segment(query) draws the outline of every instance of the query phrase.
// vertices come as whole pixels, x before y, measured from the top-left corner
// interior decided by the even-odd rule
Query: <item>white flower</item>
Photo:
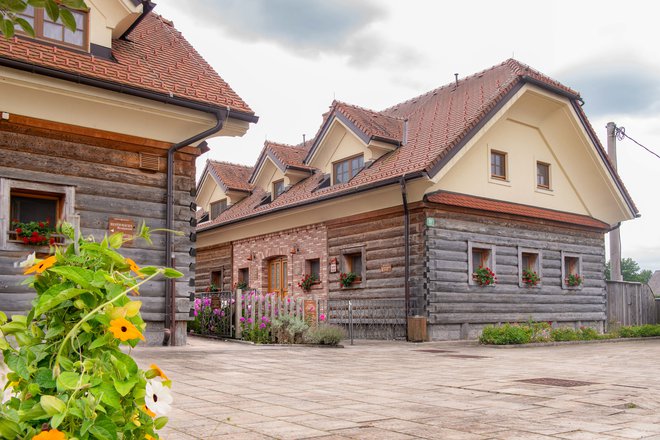
[[[20,262],[16,262],[14,263],[14,267],[18,267],[22,268],[31,267],[35,264],[36,256],[34,251],[33,253],[29,254],[25,260]]]
[[[166,387],[159,381],[147,381],[145,401],[147,408],[152,411],[158,416],[163,416],[168,414],[170,410],[170,406],[173,401],[170,389]]]
[[[13,391],[11,386],[6,389],[4,389],[7,381],[6,375],[8,372],[6,365],[0,359],[0,390],[5,390],[0,392],[0,403],[4,403],[8,401],[13,395]]]

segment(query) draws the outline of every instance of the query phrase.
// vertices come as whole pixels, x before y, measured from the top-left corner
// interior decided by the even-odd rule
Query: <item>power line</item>
[[[627,138],[632,141],[636,144],[655,156],[660,159],[660,155],[659,155],[645,146],[640,143],[625,133],[625,127],[616,127],[615,129],[615,133],[618,140],[621,141],[625,138]]]

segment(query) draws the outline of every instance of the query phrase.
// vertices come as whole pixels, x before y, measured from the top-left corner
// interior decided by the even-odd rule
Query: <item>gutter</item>
[[[206,138],[209,136],[218,132],[222,129],[226,120],[232,112],[228,106],[226,109],[210,109],[210,113],[213,113],[216,119],[216,123],[213,127],[171,146],[168,150],[167,155],[167,179],[165,244],[166,266],[170,268],[175,268],[175,259],[173,241],[173,216],[174,194],[174,155],[179,150]],[[176,341],[176,298],[175,279],[167,279],[165,285],[165,332],[163,345],[175,345]]]
[[[406,179],[405,173],[400,179],[402,202],[404,210],[404,287],[405,309],[405,319],[406,335],[408,335],[408,318],[410,315],[410,287],[409,283],[410,269],[410,231],[410,220],[407,196]]]
[[[0,66],[6,67],[76,83],[88,86],[95,87],[110,91],[182,107],[207,113],[214,113],[219,107],[183,98],[168,94],[141,89],[136,87],[87,77],[80,75],[16,60],[0,57]],[[251,123],[256,123],[259,118],[255,114],[235,110],[231,110],[231,118]]]

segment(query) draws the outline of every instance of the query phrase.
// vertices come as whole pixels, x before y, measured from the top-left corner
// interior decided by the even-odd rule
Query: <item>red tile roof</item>
[[[294,146],[285,144],[277,143],[270,141],[265,141],[264,149],[269,151],[286,167],[292,167],[308,169],[313,169],[303,162],[303,161],[308,152],[308,148],[301,146]],[[306,146],[310,146],[308,142]]]
[[[578,93],[516,60],[510,59],[501,64],[391,107],[380,113],[335,101],[327,113],[310,151],[314,149],[330,119],[335,115],[342,115],[368,136],[375,135],[397,137],[403,144],[395,150],[383,156],[362,170],[350,182],[318,189],[319,184],[323,178],[319,173],[295,185],[271,203],[260,204],[264,195],[255,194],[222,214],[212,222],[200,225],[200,230],[277,210],[288,208],[363,189],[395,182],[403,175],[410,177],[434,173],[444,157],[467,140],[478,126],[489,118],[513,91],[527,82],[539,84],[578,99]],[[407,121],[406,140],[403,139],[403,121]],[[619,176],[613,170],[614,178],[623,189]],[[594,134],[595,147],[604,153]]]
[[[487,211],[524,216],[527,217],[585,226],[606,230],[610,229],[609,225],[591,217],[587,216],[524,205],[489,199],[463,194],[447,192],[439,192],[431,194],[426,197],[428,201],[435,203]]]
[[[80,52],[70,50],[27,38],[0,39],[0,57],[75,74],[81,76],[159,93],[215,106],[228,107],[238,111],[253,114],[250,108],[214,70],[174,27],[171,22],[154,13],[150,12],[131,32],[126,40],[117,39],[112,41],[112,54],[115,60],[111,60]]]
[[[338,101],[334,101],[331,107],[329,114],[333,114],[335,111],[343,115],[368,137],[373,138],[400,143],[403,139],[404,119],[399,117],[393,117],[375,111]]]
[[[228,190],[235,190],[247,192],[250,191],[251,187],[248,183],[248,180],[253,169],[249,166],[220,161],[209,160],[210,169]]]

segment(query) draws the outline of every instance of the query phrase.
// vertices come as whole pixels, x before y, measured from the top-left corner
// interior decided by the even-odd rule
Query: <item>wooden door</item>
[[[270,260],[268,264],[268,292],[273,293],[277,293],[282,297],[286,296],[288,291],[287,261],[286,257],[281,257]]]

